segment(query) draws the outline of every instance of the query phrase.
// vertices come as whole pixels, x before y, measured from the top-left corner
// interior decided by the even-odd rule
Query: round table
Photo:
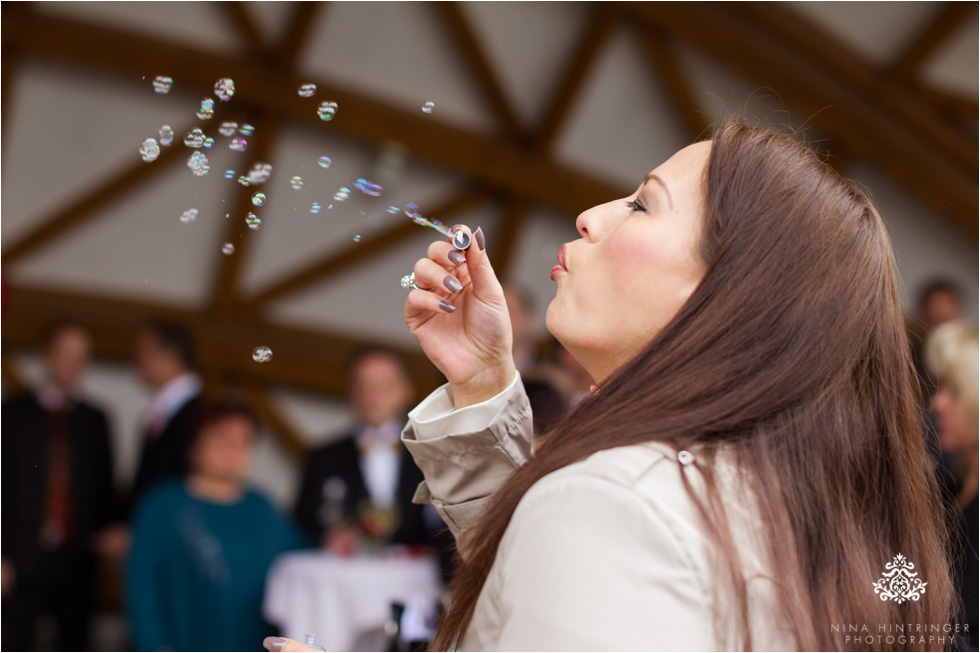
[[[315,633],[326,651],[350,651],[361,634],[381,628],[391,616],[391,602],[401,602],[415,612],[428,612],[439,598],[443,589],[438,564],[434,556],[418,556],[392,552],[375,555],[360,555],[348,558],[334,556],[319,549],[281,554],[273,563],[267,577],[263,608],[264,618],[281,628],[283,636],[302,641],[307,633]]]

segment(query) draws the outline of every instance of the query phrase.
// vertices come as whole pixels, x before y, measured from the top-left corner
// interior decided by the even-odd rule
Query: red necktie
[[[71,493],[69,451],[69,411],[65,407],[49,412],[48,467],[47,499],[45,517],[41,535],[43,542],[53,548],[62,544],[71,537]]]

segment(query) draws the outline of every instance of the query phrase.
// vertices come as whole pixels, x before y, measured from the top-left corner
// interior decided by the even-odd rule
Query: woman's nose
[[[601,231],[600,218],[601,210],[604,205],[600,205],[587,210],[579,215],[576,220],[576,228],[582,237],[591,242],[595,242],[600,235]]]

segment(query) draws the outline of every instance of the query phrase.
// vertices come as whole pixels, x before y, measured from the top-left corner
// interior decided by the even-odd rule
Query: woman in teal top
[[[255,420],[245,406],[223,403],[204,410],[190,455],[191,471],[187,478],[161,485],[145,497],[136,514],[127,583],[128,603],[134,648],[143,651],[172,650],[252,650],[275,630],[262,619],[261,608],[266,572],[277,554],[305,545],[294,525],[262,496],[244,486],[251,460],[255,435]]]

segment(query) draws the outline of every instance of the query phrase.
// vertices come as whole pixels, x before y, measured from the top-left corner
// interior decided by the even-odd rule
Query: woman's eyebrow
[[[669,206],[673,210],[672,198],[668,188],[666,184],[659,176],[654,173],[649,173],[644,181],[644,185],[648,182],[652,180],[658,183],[666,197],[667,197]]]

